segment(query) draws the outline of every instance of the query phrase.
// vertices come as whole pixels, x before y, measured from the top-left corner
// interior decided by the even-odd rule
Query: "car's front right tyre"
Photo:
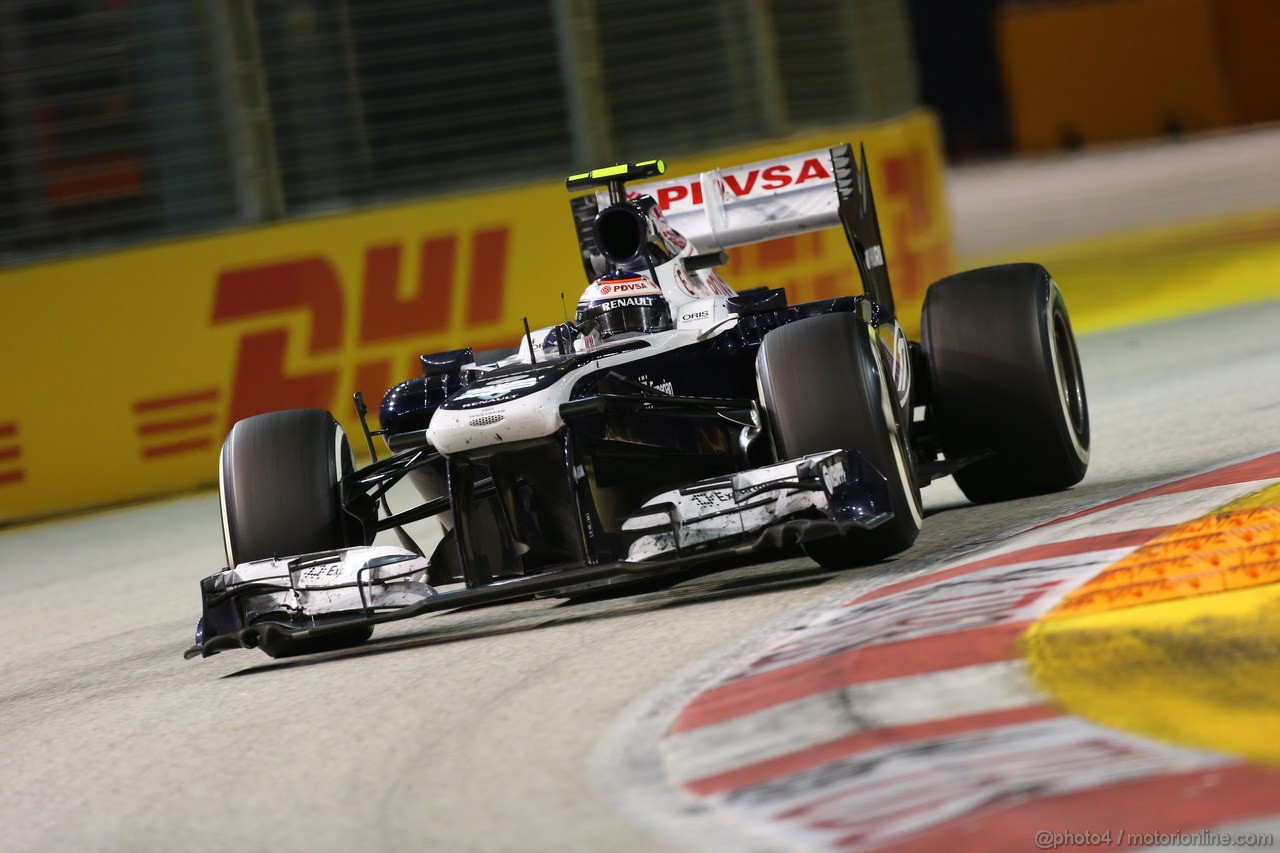
[[[922,342],[932,395],[930,409],[943,453],[951,460],[975,460],[954,473],[955,482],[970,500],[980,503],[1008,500],[1063,490],[1079,482],[1087,471],[1090,453],[1089,415],[1081,362],[1062,293],[1044,266],[1023,262],[966,271],[934,283],[927,292],[922,314]]]

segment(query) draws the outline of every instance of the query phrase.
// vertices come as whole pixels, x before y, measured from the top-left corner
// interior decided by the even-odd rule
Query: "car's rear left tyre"
[[[1012,499],[1063,490],[1082,480],[1088,466],[1090,442],[1088,410],[1081,365],[1065,304],[1054,280],[1041,265],[1025,263],[970,270],[936,282],[928,289],[922,315],[922,344],[929,371],[932,400],[930,407],[942,451],[950,458],[979,457],[953,475],[958,486],[969,499],[978,503]]]
[[[344,511],[338,483],[342,477],[353,470],[354,462],[344,431],[328,412],[317,410],[294,410],[262,414],[236,422],[224,443],[221,458],[219,485],[225,548],[229,567],[243,562],[317,552],[368,544],[369,539],[360,521]],[[264,645],[263,650],[274,658],[359,644],[370,637],[372,628],[358,628],[306,640],[281,641]]]
[[[879,346],[868,326],[851,313],[837,313],[798,320],[767,333],[756,358],[760,392],[777,458],[788,459],[823,451],[847,448],[857,450],[886,478],[893,517],[879,526],[803,543],[804,552],[825,568],[845,568],[872,563],[906,550],[915,542],[922,524],[921,504],[899,406],[887,380]]]

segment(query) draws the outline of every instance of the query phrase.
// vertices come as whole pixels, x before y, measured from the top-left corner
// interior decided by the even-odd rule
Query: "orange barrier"
[[[561,291],[571,303],[585,285],[563,183],[555,182],[468,196],[373,209],[0,272],[10,326],[0,344],[5,371],[0,399],[0,522],[180,490],[215,482],[218,449],[229,426],[238,418],[273,409],[308,407],[332,409],[351,434],[356,427],[349,394],[362,389],[374,409],[387,386],[419,373],[418,354],[468,345],[481,349],[515,342],[523,315],[536,327],[561,320]],[[927,283],[951,272],[952,253],[936,125],[931,115],[918,113],[881,125],[835,129],[778,142],[669,161],[669,174],[681,174],[845,142],[866,144],[889,263],[904,318],[916,318]],[[856,273],[839,229],[737,250],[725,277],[741,289],[765,283],[786,286],[793,301],[856,291]]]
[[[1275,48],[1280,42],[1280,5],[1273,0],[1215,0],[1215,30],[1232,105],[1233,119],[1238,123],[1251,123],[1280,120],[1280,53]]]
[[[1280,36],[1280,4],[1268,0],[1079,0],[1063,3],[1003,6],[996,17],[996,35],[1002,63],[1012,135],[1019,150],[1034,151],[1081,143],[1100,143],[1154,136],[1175,131],[1196,131],[1280,118],[1280,58],[1272,47]]]

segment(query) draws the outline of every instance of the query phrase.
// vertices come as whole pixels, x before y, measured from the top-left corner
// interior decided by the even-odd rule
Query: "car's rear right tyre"
[[[913,544],[921,528],[922,512],[904,425],[896,398],[888,383],[879,347],[869,327],[853,314],[841,312],[794,321],[766,334],[756,360],[761,399],[778,459],[789,459],[835,449],[857,449],[886,479],[894,517],[878,526],[803,543],[804,552],[825,568],[845,568],[872,563],[906,550]]]
[[[1080,360],[1063,298],[1050,274],[1039,264],[1023,263],[972,270],[938,281],[928,289],[922,315],[922,345],[929,372],[931,414],[943,452],[949,459],[977,458],[953,475],[958,486],[969,499],[979,503],[1013,499],[1065,489],[1082,480],[1088,466],[1090,442],[1088,409]]]
[[[225,547],[229,567],[255,560],[326,551],[367,544],[370,540],[361,522],[344,510],[338,483],[355,465],[343,430],[328,412],[317,410],[293,410],[262,414],[236,422],[224,443],[221,456],[219,487]],[[284,641],[264,645],[263,650],[274,658],[355,645],[369,638],[372,628],[357,628],[306,640]]]

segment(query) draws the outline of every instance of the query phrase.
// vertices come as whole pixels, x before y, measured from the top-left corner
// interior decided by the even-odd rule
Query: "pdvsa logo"
[[[607,293],[611,291],[617,293],[640,292],[651,292],[656,290],[655,286],[647,282],[625,282],[612,285],[603,285],[601,289],[601,293]]]
[[[813,180],[831,180],[832,176],[827,165],[820,158],[814,157],[805,160],[797,166],[794,161],[777,163],[760,168],[754,168],[742,173],[727,172],[722,174],[718,183],[728,192],[739,198],[762,192],[772,192],[793,186],[798,186]],[[656,199],[663,210],[701,206],[704,202],[701,180],[693,179],[686,183],[658,188]]]

